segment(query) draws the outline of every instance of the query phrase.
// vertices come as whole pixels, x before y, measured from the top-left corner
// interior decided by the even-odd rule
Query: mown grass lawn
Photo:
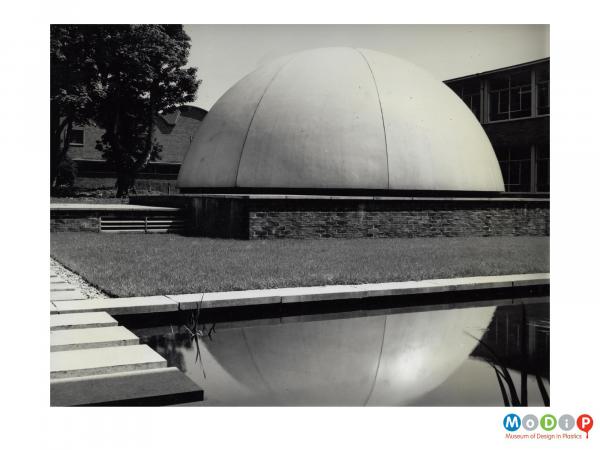
[[[77,233],[51,233],[51,256],[99,288],[114,296],[132,296],[254,289],[282,287],[383,282],[484,275],[549,272],[549,237],[499,237],[384,239],[277,240],[269,241],[248,241],[187,237],[176,235]]]

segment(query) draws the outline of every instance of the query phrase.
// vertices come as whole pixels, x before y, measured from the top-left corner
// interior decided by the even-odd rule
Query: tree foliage
[[[58,25],[52,25],[50,36],[50,65],[51,75],[50,79],[51,161],[51,169],[50,178],[51,186],[55,183],[59,168],[66,157],[72,130],[74,125],[84,125],[89,123],[94,114],[95,99],[99,96],[98,74],[97,65],[95,59],[93,30],[89,27],[77,25],[72,26]]]
[[[76,65],[81,71],[88,67],[85,89],[68,86],[74,97],[73,109],[82,113],[74,122],[80,123],[85,120],[92,120],[105,131],[96,147],[111,166],[115,168],[117,179],[117,196],[126,195],[134,186],[136,175],[152,160],[158,159],[161,149],[154,137],[154,121],[159,113],[170,112],[178,106],[193,101],[199,85],[196,75],[197,68],[186,67],[190,48],[190,40],[181,25],[91,25],[87,26],[68,26],[57,35],[64,47],[75,47],[78,51],[69,65]],[[71,39],[73,34],[78,38],[75,42],[63,42],[62,39]]]

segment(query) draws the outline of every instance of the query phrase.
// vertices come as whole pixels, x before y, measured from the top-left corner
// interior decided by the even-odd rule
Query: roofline
[[[458,77],[450,79],[444,80],[444,83],[448,83],[457,81],[461,81],[467,79],[481,77],[496,73],[530,66],[538,64],[545,62],[549,62],[550,57],[540,59],[536,60],[518,64],[505,67],[482,72]]]
[[[194,105],[188,104],[184,105],[181,105],[179,108],[195,109],[205,113],[209,112],[203,108]]]

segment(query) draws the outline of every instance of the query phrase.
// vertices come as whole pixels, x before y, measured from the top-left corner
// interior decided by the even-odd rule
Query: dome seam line
[[[360,50],[355,48],[354,50],[359,53],[365,62],[371,74],[375,87],[381,115],[382,121],[385,148],[386,158],[387,180],[387,189],[390,189],[389,159],[387,137],[386,128],[385,124],[385,120],[382,107],[380,95],[376,79],[370,64],[368,60],[364,54]]]
[[[295,57],[291,58],[280,67],[269,81],[266,86],[258,101],[255,109],[253,113],[251,118],[243,140],[239,158],[236,170],[236,174],[234,187],[238,187],[238,180],[240,167],[247,139],[254,120],[254,118],[263,98],[268,90],[272,83],[279,74]]]
[[[372,384],[367,397],[362,406],[367,406],[367,405],[371,399],[372,395],[374,391],[381,364],[381,360],[383,352],[384,345],[386,332],[387,322],[387,314],[384,318],[384,322],[382,338],[379,355],[376,368],[375,373]]]

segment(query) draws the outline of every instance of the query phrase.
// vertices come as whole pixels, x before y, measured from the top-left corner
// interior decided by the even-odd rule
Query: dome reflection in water
[[[205,404],[231,405],[407,405],[435,389],[453,374],[469,357],[490,323],[496,306],[483,307],[317,320],[305,317],[277,319],[268,324],[220,327],[210,336],[194,340],[183,326],[174,329],[174,334],[147,338],[146,342],[166,357],[172,365],[176,365],[205,390]]]

